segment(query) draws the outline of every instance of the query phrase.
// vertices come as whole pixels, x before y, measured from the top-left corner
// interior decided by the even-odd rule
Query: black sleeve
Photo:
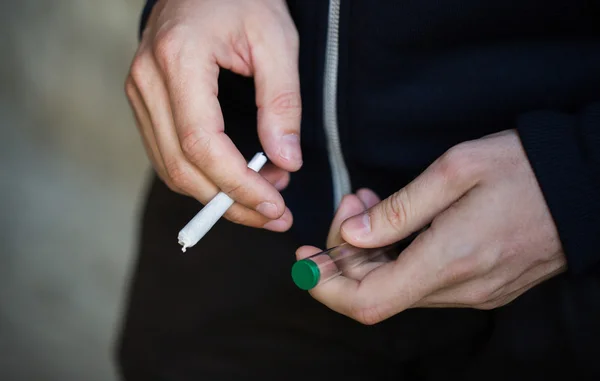
[[[144,29],[148,20],[150,14],[153,7],[157,2],[159,0],[147,0],[146,5],[145,5],[141,16],[139,28],[139,35],[141,36],[142,32]]]
[[[600,266],[600,101],[585,106],[576,113],[570,114],[549,110],[536,111],[521,115],[517,123],[519,135],[557,227],[566,256],[570,274],[578,275],[597,270]]]

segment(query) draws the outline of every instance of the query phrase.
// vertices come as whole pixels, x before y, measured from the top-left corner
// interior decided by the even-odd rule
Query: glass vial
[[[340,245],[298,261],[292,266],[292,278],[295,284],[302,290],[309,290],[334,278],[349,270],[369,261],[373,260],[385,254],[394,254],[398,249],[398,245],[392,245],[381,248],[374,248],[370,249],[358,248],[347,243]]]

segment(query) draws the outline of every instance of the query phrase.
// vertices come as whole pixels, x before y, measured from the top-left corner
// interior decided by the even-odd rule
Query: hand
[[[368,189],[361,189],[355,194],[347,195],[343,197],[332,221],[326,243],[328,249],[332,247],[337,246],[345,242],[345,241],[341,235],[340,229],[343,222],[351,217],[364,213],[369,209],[381,202],[380,198],[372,191]],[[311,254],[310,255],[314,254],[314,250],[310,250]]]
[[[159,177],[174,191],[191,196],[205,204],[222,190],[236,201],[225,215],[226,219],[246,225],[284,232],[291,226],[292,217],[279,192],[289,182],[289,172],[300,169],[302,162],[299,140],[301,105],[297,64],[298,50],[297,32],[283,0],[171,0],[158,2],[150,17],[126,81],[126,92],[148,155]],[[274,165],[268,166],[259,174],[249,169],[243,156],[224,132],[224,123],[217,97],[219,68],[225,68],[244,76],[254,76],[255,82],[259,138],[266,154]]]
[[[462,307],[490,309],[505,305],[533,287],[566,269],[566,262],[554,223],[517,135],[514,131],[507,131],[454,147],[436,161],[423,173],[407,186],[363,213],[348,219],[341,224],[340,237],[351,244],[361,247],[380,247],[402,239],[431,223],[400,255],[396,261],[383,264],[360,276],[340,276],[309,291],[313,297],[332,309],[366,324],[375,324],[409,308],[422,307]],[[297,253],[299,259],[314,253],[319,249],[303,246]]]

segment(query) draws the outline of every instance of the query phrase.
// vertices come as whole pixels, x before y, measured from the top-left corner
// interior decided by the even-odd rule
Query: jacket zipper
[[[342,151],[338,128],[337,109],[337,86],[338,74],[339,40],[340,0],[330,0],[329,5],[329,12],[326,49],[324,81],[323,107],[324,127],[328,145],[328,154],[332,175],[334,203],[334,209],[337,208],[343,196],[351,192],[351,185],[349,173],[345,163]]]

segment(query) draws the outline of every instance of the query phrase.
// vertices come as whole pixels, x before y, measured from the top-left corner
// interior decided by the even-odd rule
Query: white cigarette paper
[[[186,249],[192,247],[198,243],[203,237],[225,213],[232,205],[234,201],[224,192],[220,192],[198,212],[178,234],[178,242],[182,247],[182,251],[186,253]],[[248,164],[249,168],[257,172],[262,168],[267,161],[266,157],[261,151],[252,158]]]

